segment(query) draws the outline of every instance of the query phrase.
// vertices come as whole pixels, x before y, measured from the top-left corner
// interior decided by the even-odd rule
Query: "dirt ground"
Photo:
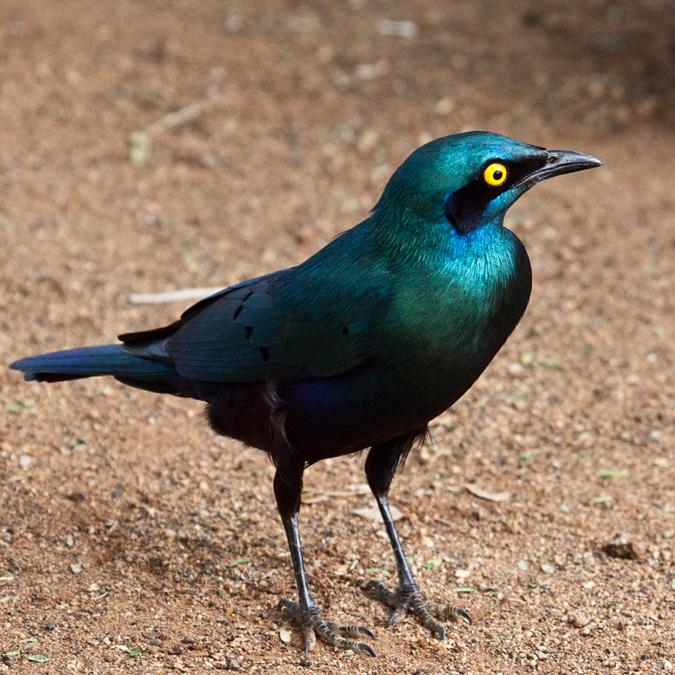
[[[555,179],[531,191],[511,211],[506,223],[525,241],[534,266],[534,291],[527,315],[498,357],[465,398],[433,424],[433,442],[412,457],[393,487],[391,500],[401,511],[400,532],[422,589],[437,601],[465,606],[475,625],[450,625],[446,642],[436,642],[411,619],[385,631],[386,611],[359,590],[367,579],[394,580],[394,563],[382,527],[353,513],[374,503],[363,487],[362,456],[326,461],[308,470],[301,525],[315,596],[336,622],[365,624],[376,631],[377,660],[318,645],[311,658],[316,673],[476,674],[658,672],[675,667],[675,299],[675,5],[665,0],[367,1],[120,0],[116,2],[2,0],[0,15],[0,364],[42,351],[110,342],[121,332],[163,325],[176,317],[187,303],[133,305],[130,294],[225,285],[299,262],[366,215],[393,169],[418,145],[431,138],[470,129],[491,129],[535,144],[592,153],[606,162],[601,170]],[[235,670],[254,673],[301,673],[301,635],[275,604],[294,591],[290,561],[271,491],[272,466],[262,454],[210,433],[198,402],[151,395],[102,379],[52,385],[28,384],[3,365],[0,374],[0,673],[94,673]],[[193,118],[158,133],[149,145],[130,138],[170,113],[195,105]]]

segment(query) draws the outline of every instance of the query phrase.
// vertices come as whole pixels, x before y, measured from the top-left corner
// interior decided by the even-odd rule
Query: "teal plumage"
[[[476,132],[441,138],[418,149],[395,172],[369,218],[334,240],[301,265],[233,286],[191,307],[177,322],[163,328],[120,336],[121,344],[48,354],[17,361],[11,367],[25,372],[27,379],[53,381],[105,374],[142,389],[197,398],[207,402],[209,419],[216,431],[267,451],[277,467],[274,485],[277,504],[289,542],[300,600],[280,603],[304,626],[308,651],[315,633],[332,645],[374,655],[372,647],[354,638],[373,635],[365,628],[335,626],[322,617],[307,586],[298,531],[298,515],[304,467],[322,459],[371,447],[365,471],[391,540],[398,571],[398,585],[394,594],[375,581],[368,588],[372,596],[394,608],[390,624],[410,611],[439,638],[445,637],[442,625],[429,613],[414,581],[390,517],[387,496],[392,477],[415,442],[425,436],[428,421],[453,404],[477,379],[518,323],[528,303],[531,286],[530,262],[521,241],[502,224],[507,209],[527,190],[542,179],[600,165],[594,157],[563,151],[549,151],[494,134]],[[448,618],[471,620],[464,610],[452,609]]]

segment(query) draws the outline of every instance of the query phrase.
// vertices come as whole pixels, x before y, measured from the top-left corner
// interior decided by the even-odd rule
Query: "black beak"
[[[515,187],[525,186],[529,188],[535,184],[543,180],[551,177],[584,170],[602,165],[602,161],[590,155],[568,151],[554,150],[556,151],[547,151],[547,160],[545,164],[528,175],[519,182]]]
[[[599,159],[589,155],[568,151],[554,150],[556,151],[548,151],[548,156],[547,163],[540,169],[532,173],[526,180],[534,179],[537,182],[551,177],[579,171],[600,166],[603,164]]]

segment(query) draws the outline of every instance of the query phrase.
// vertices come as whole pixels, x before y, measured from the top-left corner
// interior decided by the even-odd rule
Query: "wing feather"
[[[388,277],[368,260],[347,270],[343,267],[348,236],[343,236],[328,246],[336,249],[334,256],[311,259],[301,266],[254,279],[224,290],[192,306],[171,326],[151,331],[120,336],[127,350],[135,354],[171,361],[180,376],[210,382],[292,381],[312,377],[329,377],[351,370],[371,355],[373,327],[388,296]]]

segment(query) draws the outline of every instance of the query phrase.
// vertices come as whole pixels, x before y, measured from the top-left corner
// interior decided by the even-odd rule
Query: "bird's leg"
[[[282,519],[288,542],[299,596],[298,603],[285,597],[280,601],[279,606],[285,608],[302,627],[305,646],[304,662],[308,664],[307,658],[308,652],[314,649],[317,636],[325,642],[340,649],[352,649],[355,653],[377,656],[376,652],[368,645],[349,638],[367,637],[374,638],[374,634],[367,628],[352,625],[348,626],[340,626],[325,619],[311,595],[306,575],[299,532],[298,516],[302,486],[302,467],[292,472],[277,470],[274,481],[274,488],[278,509]]]
[[[428,604],[419,591],[403,551],[388,504],[387,494],[396,468],[405,458],[417,439],[427,432],[424,429],[371,448],[365,466],[366,475],[372,491],[377,501],[386,531],[392,546],[398,573],[398,586],[394,593],[378,581],[372,580],[366,587],[366,591],[370,596],[395,610],[387,623],[387,628],[402,620],[409,611],[416,616],[424,627],[431,631],[433,635],[439,639],[445,639],[445,627],[436,619],[457,621],[461,618],[471,623],[471,617],[464,609],[448,606],[444,608]]]

